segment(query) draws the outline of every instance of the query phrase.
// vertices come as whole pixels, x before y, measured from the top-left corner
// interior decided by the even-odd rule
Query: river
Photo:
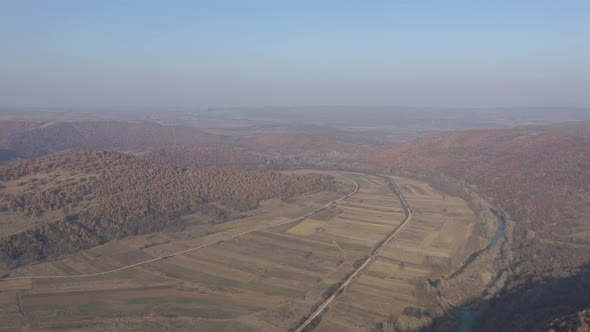
[[[504,218],[495,213],[494,214],[496,215],[498,226],[496,231],[494,235],[491,240],[485,248],[474,253],[469,257],[464,265],[451,276],[453,277],[460,273],[467,267],[480,255],[494,248],[502,237],[504,237],[506,225]],[[460,310],[460,323],[455,332],[471,332],[474,326],[475,310]]]

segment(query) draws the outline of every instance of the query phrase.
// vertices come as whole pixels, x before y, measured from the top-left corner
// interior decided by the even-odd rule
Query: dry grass
[[[290,229],[289,229],[288,233],[306,236],[314,233],[317,231],[321,230],[322,226],[323,226],[327,223],[324,221],[317,220],[311,219],[305,219],[304,221],[296,225]]]

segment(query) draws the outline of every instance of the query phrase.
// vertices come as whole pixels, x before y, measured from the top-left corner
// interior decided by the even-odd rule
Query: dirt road
[[[294,332],[301,332],[315,319],[321,314],[336,297],[344,291],[363,270],[367,266],[376,258],[379,254],[399,233],[412,219],[413,212],[405,200],[396,184],[387,178],[386,179],[389,183],[390,188],[399,196],[403,209],[406,215],[406,217],[403,222],[392,231],[381,243],[378,247],[374,248],[363,264],[356,269],[341,285],[338,289],[317,308]]]
[[[185,250],[143,261],[137,263],[106,271],[91,274],[71,275],[53,275],[31,276],[8,277],[0,278],[0,281],[31,279],[46,279],[69,278],[80,278],[100,276],[128,269],[162,260],[181,255],[207,247],[251,233],[262,230],[294,222],[303,218],[306,218],[325,209],[335,202],[341,201],[346,199],[358,192],[359,184],[355,181],[354,181],[344,176],[342,177],[355,184],[355,189],[350,193],[336,200],[329,202],[317,209],[302,216],[280,223],[272,225],[260,227],[243,232],[215,241]]]

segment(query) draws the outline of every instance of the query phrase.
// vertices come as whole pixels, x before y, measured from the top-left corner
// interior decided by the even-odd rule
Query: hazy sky
[[[469,1],[270,0],[210,1],[117,1],[5,0],[0,2],[0,106],[103,107],[203,107],[210,106],[321,105],[477,106],[590,106],[590,1],[543,0]]]

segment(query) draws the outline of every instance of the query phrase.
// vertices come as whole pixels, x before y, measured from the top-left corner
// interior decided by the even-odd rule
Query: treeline
[[[202,208],[210,210],[209,202],[237,211],[246,211],[257,207],[260,201],[273,198],[288,198],[298,194],[314,192],[330,188],[332,184],[328,177],[307,175],[303,176],[257,171],[247,171],[236,169],[217,169],[197,170],[185,169],[144,160],[129,155],[108,151],[79,150],[62,152],[44,157],[0,167],[0,181],[23,181],[20,192],[0,195],[0,210],[28,216],[32,214],[42,219],[44,212],[58,210],[64,212],[64,219],[56,223],[37,227],[4,239],[0,244],[0,260],[11,268],[21,264],[90,247],[112,239],[160,230],[172,223],[177,222],[180,216],[198,211]],[[35,178],[42,178],[44,185],[38,188],[33,184]]]

